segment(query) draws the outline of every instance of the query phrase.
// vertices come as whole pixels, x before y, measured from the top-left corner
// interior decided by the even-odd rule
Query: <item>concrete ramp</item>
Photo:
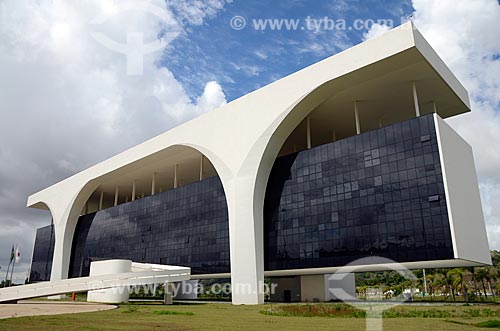
[[[122,287],[150,284],[160,284],[184,281],[190,279],[190,267],[184,267],[154,264],[150,264],[136,263],[132,262],[132,267],[130,272],[110,274],[76,278],[25,285],[15,286],[0,289],[0,302],[6,302],[34,298],[72,293],[92,291]],[[109,262],[107,261],[101,261],[95,263]],[[111,262],[115,260],[108,260]]]

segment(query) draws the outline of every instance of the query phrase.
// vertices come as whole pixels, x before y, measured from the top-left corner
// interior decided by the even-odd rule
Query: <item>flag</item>
[[[17,263],[19,262],[21,258],[21,254],[18,247],[16,247],[15,260],[16,264]]]
[[[15,256],[15,254],[14,245],[12,245],[10,260],[10,263],[14,260]]]

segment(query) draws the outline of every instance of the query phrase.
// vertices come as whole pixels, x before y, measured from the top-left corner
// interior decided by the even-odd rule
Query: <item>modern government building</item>
[[[213,111],[181,125],[30,196],[27,206],[51,212],[52,224],[37,230],[31,270],[31,281],[56,280],[89,275],[90,262],[111,259],[128,259],[138,262],[191,267],[191,279],[231,278],[233,304],[256,304],[264,301],[263,277],[270,277],[279,285],[274,300],[291,301],[317,299],[326,300],[327,276],[347,264],[358,264],[359,271],[377,271],[388,267],[388,259],[408,269],[487,265],[491,262],[471,147],[442,119],[470,112],[468,92],[410,22],[265,86]],[[367,257],[378,257],[365,264],[357,260]],[[245,291],[237,291],[238,285],[244,285]]]

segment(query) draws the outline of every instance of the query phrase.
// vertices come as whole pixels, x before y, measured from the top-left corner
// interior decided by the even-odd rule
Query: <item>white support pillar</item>
[[[413,80],[412,85],[413,98],[415,111],[416,117],[419,117],[420,115],[419,105],[418,100],[418,98],[416,84]]]
[[[99,207],[98,209],[99,211],[103,209],[103,204],[104,192],[102,191],[100,192]]]
[[[360,126],[359,114],[358,105],[358,101],[355,101],[354,104],[355,121],[356,127],[356,134],[360,135],[359,134],[361,133]]]
[[[199,179],[200,181],[203,180],[203,169],[204,161],[204,157],[205,156],[201,155],[200,160],[200,168]]]
[[[253,189],[255,181],[255,177],[246,177],[234,179],[225,183],[228,188],[225,192],[227,199],[229,219],[229,233],[231,272],[232,300],[233,304],[262,304],[264,301],[264,252],[263,215],[255,210],[255,202],[250,193]],[[259,210],[263,206],[264,194],[259,194]]]
[[[117,206],[118,205],[119,195],[119,189],[118,185],[115,189],[115,193],[114,206]]]
[[[136,195],[136,182],[134,179],[132,182],[132,194],[131,201],[135,201]]]
[[[177,188],[178,186],[178,166],[180,165],[176,164],[175,163],[174,170],[174,188]]]
[[[424,297],[427,293],[427,285],[426,274],[425,269],[422,269],[423,271],[424,288]]]
[[[155,173],[154,172],[152,178],[151,195],[154,195],[156,192],[156,178],[157,174]]]
[[[333,130],[332,135],[332,141],[335,142],[336,140],[336,132],[337,131]]]
[[[437,109],[435,101],[431,102],[433,103],[433,112],[437,114]]]
[[[173,283],[169,282],[165,282],[167,283],[164,283],[164,304],[167,305],[171,305],[173,304],[173,300],[174,294],[173,296],[174,290]]]
[[[68,212],[63,213],[65,214],[55,216],[54,225],[54,235],[55,241],[53,257],[50,280],[52,281],[66,279],[68,278],[68,274],[72,247],[72,240],[74,232],[74,226],[64,223],[68,216]],[[52,296],[54,299],[58,297],[60,298],[64,296]],[[69,229],[70,226],[73,229]]]
[[[312,145],[311,140],[311,131],[310,118],[308,115],[306,118],[306,127],[307,145],[307,149],[310,149]]]

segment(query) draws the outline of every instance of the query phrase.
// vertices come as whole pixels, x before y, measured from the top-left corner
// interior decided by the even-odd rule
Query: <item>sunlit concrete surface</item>
[[[64,302],[42,301],[36,301],[28,300],[26,301],[20,301],[16,304],[0,304],[0,319],[28,316],[53,315],[90,312],[109,310],[117,308],[115,305],[103,304],[97,304],[81,302]]]

